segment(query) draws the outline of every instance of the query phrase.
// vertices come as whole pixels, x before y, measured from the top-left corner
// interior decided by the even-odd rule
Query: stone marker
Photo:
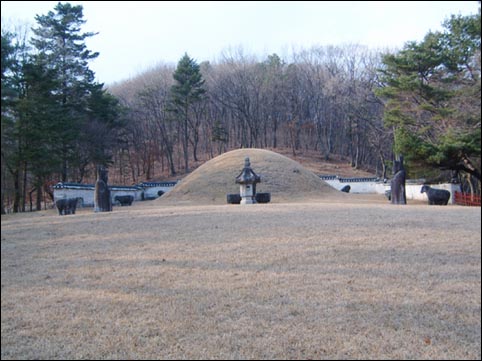
[[[111,201],[110,190],[107,183],[108,181],[108,170],[102,166],[98,166],[97,171],[97,180],[95,185],[94,204],[94,212],[105,212],[112,211],[112,205]]]
[[[400,155],[399,160],[394,161],[393,169],[394,175],[391,181],[391,204],[406,204],[406,191],[405,187],[406,179],[406,174],[403,163],[403,157]]]
[[[242,171],[238,177],[236,177],[236,183],[240,184],[240,192],[241,200],[240,204],[243,205],[256,203],[255,197],[256,193],[256,183],[259,183],[261,180],[259,176],[254,173],[250,166],[250,162],[249,157],[245,157],[245,165]]]

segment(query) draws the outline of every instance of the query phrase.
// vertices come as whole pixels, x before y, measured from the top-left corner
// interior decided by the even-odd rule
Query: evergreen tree
[[[19,130],[19,134],[23,140],[21,149],[22,155],[22,161],[25,165],[24,172],[29,172],[33,181],[33,187],[37,194],[36,209],[41,211],[41,204],[43,185],[50,175],[59,171],[60,157],[59,147],[60,139],[56,138],[55,122],[50,121],[59,117],[61,113],[61,108],[55,94],[51,94],[51,89],[56,87],[55,70],[45,68],[41,63],[26,63],[23,68],[23,78],[25,93],[18,101],[16,105],[17,122]]]
[[[211,141],[215,142],[219,142],[218,145],[218,154],[221,154],[224,149],[225,151],[226,144],[228,139],[227,135],[228,135],[225,128],[219,120],[215,120],[212,130],[211,137]]]
[[[200,66],[192,59],[186,53],[180,60],[174,73],[173,76],[176,82],[171,89],[172,102],[173,106],[172,110],[176,115],[182,126],[182,140],[185,165],[185,171],[188,172],[189,168],[188,162],[189,162],[188,150],[189,136],[189,124],[190,110],[193,104],[200,101],[205,91],[203,87],[205,81],[204,81],[200,72]]]
[[[85,174],[85,169],[88,164],[92,163],[95,165],[106,166],[112,163],[112,155],[115,148],[118,144],[118,131],[124,127],[126,123],[122,115],[124,111],[120,105],[118,99],[106,91],[100,86],[92,88],[91,96],[88,99],[85,117],[79,138],[77,141],[78,157],[79,182],[81,182]]]
[[[1,214],[5,214],[5,201],[6,177],[4,176],[7,170],[11,171],[8,165],[13,146],[11,134],[13,126],[12,118],[10,114],[10,99],[15,93],[11,83],[12,83],[11,77],[9,73],[14,64],[13,57],[15,49],[12,43],[12,34],[8,33],[3,33],[2,30],[1,39],[1,168],[2,177],[1,182]]]
[[[14,33],[2,33],[2,128],[1,132],[2,136],[2,175],[9,172],[11,184],[14,193],[13,212],[25,211],[27,172],[28,162],[25,156],[27,147],[29,140],[26,136],[26,130],[31,124],[21,117],[19,106],[21,100],[26,97],[28,87],[25,81],[24,70],[29,62],[29,48],[27,44],[26,39]],[[7,188],[7,180],[2,177],[2,192]],[[2,194],[2,203],[4,199]]]
[[[27,193],[37,192],[37,210],[41,207],[42,193],[45,183],[54,179],[66,181],[70,172],[70,178],[75,170],[81,182],[87,167],[91,165],[107,165],[110,161],[112,149],[116,144],[116,129],[123,126],[120,117],[120,108],[117,100],[103,89],[103,84],[94,83],[94,73],[88,68],[88,62],[99,54],[88,51],[84,41],[94,33],[80,33],[80,27],[84,23],[81,6],[59,3],[53,11],[44,16],[36,16],[38,27],[33,29],[34,35],[30,42],[36,49],[35,54],[27,44],[27,37],[23,38],[16,34],[2,33],[2,211],[4,204],[4,192],[9,186],[14,189],[13,212],[24,211]],[[3,176],[9,172],[9,178]]]
[[[385,125],[395,129],[395,152],[404,155],[412,171],[419,169],[425,176],[429,168],[447,169],[469,173],[480,182],[480,166],[481,138],[480,119],[481,115],[480,80],[480,10],[478,15],[463,17],[453,17],[444,24],[446,31],[442,33],[428,33],[421,43],[413,42],[407,43],[402,51],[394,55],[385,55],[383,59],[385,67],[381,72],[386,86],[378,91],[379,95],[387,100],[384,117]]]
[[[12,94],[11,84],[11,80],[8,74],[9,70],[15,65],[14,56],[15,48],[12,42],[12,34],[8,33],[1,33],[1,94],[2,110],[5,109],[4,107],[7,103],[8,96]]]
[[[57,133],[56,138],[60,140],[60,153],[62,160],[61,181],[67,181],[69,168],[79,163],[78,156],[80,152],[77,145],[86,117],[86,111],[89,97],[98,85],[94,83],[94,73],[88,68],[88,61],[97,57],[99,53],[93,53],[87,49],[85,43],[86,39],[95,35],[94,33],[81,33],[80,27],[85,23],[82,6],[73,6],[68,3],[58,3],[54,9],[55,13],[51,11],[46,15],[36,15],[38,27],[33,29],[34,35],[32,43],[38,51],[35,61],[54,71],[56,76],[56,87],[51,89],[51,93],[59,95],[58,99],[63,111],[51,121],[56,123],[52,127]]]

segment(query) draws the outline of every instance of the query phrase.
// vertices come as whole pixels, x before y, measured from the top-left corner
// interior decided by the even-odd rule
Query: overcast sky
[[[262,59],[269,54],[276,53],[285,59],[292,53],[292,49],[307,48],[313,45],[340,45],[346,43],[357,43],[376,48],[401,48],[406,41],[414,40],[420,41],[429,30],[442,30],[441,23],[452,14],[470,15],[478,13],[478,1],[418,1],[414,2],[380,1],[355,2],[343,1],[305,2],[301,1],[235,2],[203,2],[161,1],[157,2],[139,1],[135,2],[125,1],[110,2],[104,1],[69,1],[75,5],[83,5],[86,23],[82,30],[100,33],[87,41],[88,50],[100,52],[99,57],[90,63],[90,68],[96,73],[97,81],[109,84],[132,77],[160,63],[176,63],[186,51],[196,61],[216,61],[224,51],[241,46],[247,54],[255,55]],[[58,1],[1,1],[2,27],[22,23],[36,24],[34,18],[36,14],[44,15],[53,10]]]

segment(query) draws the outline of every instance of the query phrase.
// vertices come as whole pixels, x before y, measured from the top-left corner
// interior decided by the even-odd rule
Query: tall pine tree
[[[75,180],[82,181],[88,167],[95,169],[97,164],[106,165],[111,161],[112,149],[116,144],[116,130],[124,125],[120,120],[120,108],[117,100],[103,89],[103,84],[94,82],[94,73],[88,68],[88,61],[97,57],[98,53],[93,53],[86,48],[85,41],[94,33],[81,33],[80,28],[84,24],[82,7],[58,3],[54,11],[42,16],[36,16],[38,27],[33,30],[34,35],[30,41],[36,51],[27,46],[27,36],[22,37],[17,34],[2,33],[2,213],[4,209],[4,191],[8,188],[13,189],[13,212],[24,211],[27,195],[37,191],[37,209],[40,209],[43,189],[47,181],[65,181],[76,176]]]
[[[5,203],[7,181],[6,172],[10,173],[15,184],[19,186],[19,178],[18,169],[15,165],[18,163],[15,158],[15,154],[18,148],[16,145],[16,139],[15,124],[12,115],[12,100],[16,95],[16,91],[13,84],[13,69],[16,63],[14,58],[16,50],[12,40],[13,34],[2,31],[1,38],[1,171],[2,175],[1,180],[1,214],[6,214]],[[14,194],[14,210],[18,212],[20,197],[20,189],[17,187]]]
[[[480,52],[480,9],[478,15],[453,17],[445,22],[444,26],[446,30],[442,33],[428,33],[422,42],[410,42],[397,54],[384,56],[383,61],[385,66],[381,73],[385,86],[377,92],[386,101],[384,123],[395,130],[395,151],[404,155],[412,171],[419,169],[419,175],[427,175],[429,169],[447,169],[468,173],[480,182],[481,129],[480,124],[481,113]]]
[[[2,163],[2,175],[9,174],[10,178],[2,177],[2,192],[9,187],[13,188],[13,212],[25,211],[28,173],[30,162],[28,149],[31,143],[28,136],[30,132],[36,125],[29,116],[35,112],[27,112],[25,99],[30,93],[30,84],[25,74],[30,64],[29,49],[26,37],[13,33],[2,33]],[[2,203],[5,198],[2,193]],[[12,184],[7,185],[8,181]]]
[[[54,71],[56,75],[57,85],[51,92],[58,95],[58,101],[63,111],[56,117],[50,120],[56,124],[52,128],[57,133],[55,138],[60,140],[59,150],[62,161],[61,170],[61,180],[66,182],[71,167],[78,165],[80,152],[78,148],[79,140],[86,117],[86,111],[89,97],[95,89],[103,85],[95,84],[94,79],[94,73],[88,68],[88,61],[96,58],[99,53],[93,53],[86,48],[85,40],[96,34],[90,32],[82,33],[81,26],[86,22],[83,18],[83,6],[73,6],[68,3],[59,3],[54,8],[55,12],[50,11],[47,15],[36,15],[38,27],[33,29],[35,35],[31,42],[38,51],[34,61]]]
[[[42,64],[34,63],[28,63],[23,66],[23,82],[25,89],[24,96],[19,99],[16,105],[17,121],[22,141],[22,160],[25,165],[24,171],[31,175],[33,188],[30,192],[36,191],[37,196],[36,203],[36,209],[41,211],[41,205],[43,186],[48,177],[57,171],[61,160],[59,150],[60,139],[56,138],[58,135],[55,128],[56,124],[50,120],[60,117],[62,111],[57,98],[50,90],[56,86],[55,72],[45,68]]]
[[[178,63],[177,67],[173,75],[176,82],[171,89],[172,102],[173,106],[172,110],[176,115],[177,119],[182,123],[182,141],[185,166],[185,171],[189,172],[189,157],[188,153],[189,135],[189,123],[190,111],[193,104],[202,100],[202,97],[205,92],[203,86],[205,81],[203,80],[199,65],[185,53]]]

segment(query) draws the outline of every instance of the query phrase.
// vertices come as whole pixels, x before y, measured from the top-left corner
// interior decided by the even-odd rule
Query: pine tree
[[[188,162],[189,162],[188,148],[189,138],[189,113],[192,105],[197,102],[201,101],[205,90],[203,87],[205,81],[202,79],[202,75],[200,72],[200,66],[186,54],[179,60],[176,70],[173,75],[176,82],[171,89],[172,102],[173,106],[172,110],[176,115],[182,126],[182,140],[185,165],[185,171],[188,172],[189,168]]]
[[[427,34],[422,42],[410,42],[397,54],[384,56],[383,60],[385,67],[381,72],[385,86],[377,92],[386,102],[384,121],[386,126],[395,128],[395,152],[404,155],[412,171],[418,169],[426,175],[429,168],[447,169],[469,173],[480,182],[480,168],[481,136],[480,119],[481,115],[480,80],[480,12],[477,16],[453,17],[444,24],[447,31]]]
[[[225,151],[226,144],[228,139],[227,135],[228,135],[225,128],[219,120],[215,120],[214,124],[212,128],[211,141],[215,142],[219,142],[218,145],[218,154],[221,154],[224,149]]]
[[[79,148],[85,155],[85,163],[91,162],[97,165],[106,166],[112,162],[112,153],[117,144],[117,130],[121,129],[125,126],[125,122],[122,116],[123,110],[120,105],[118,99],[113,96],[99,86],[93,88],[87,104],[86,117],[78,144]]]
[[[7,171],[11,174],[15,182],[16,172],[12,159],[16,149],[14,138],[14,123],[11,114],[11,109],[12,97],[14,97],[16,92],[12,84],[12,76],[11,71],[15,64],[14,58],[15,48],[12,42],[12,34],[2,32],[1,37],[1,170],[2,174],[1,185],[1,214],[5,214],[5,193],[6,183],[4,175]],[[14,210],[18,212],[19,192],[16,188]]]
[[[51,89],[51,94],[58,94],[58,101],[63,111],[51,120],[56,125],[51,127],[56,131],[56,138],[60,140],[60,153],[62,160],[61,180],[66,182],[68,175],[69,167],[79,162],[78,156],[79,152],[77,145],[86,117],[86,108],[89,96],[98,85],[94,83],[94,73],[88,68],[88,61],[96,58],[99,53],[93,53],[87,49],[85,42],[86,39],[95,35],[94,33],[81,33],[80,28],[85,23],[82,6],[73,6],[68,3],[58,3],[54,9],[55,13],[51,11],[46,15],[37,15],[36,20],[39,27],[32,29],[35,35],[31,42],[39,52],[35,57],[35,62],[43,65],[54,72],[57,80],[55,88]]]
[[[29,145],[28,131],[35,126],[25,115],[25,109],[20,106],[24,103],[29,87],[25,78],[25,70],[29,63],[29,48],[25,38],[13,33],[2,33],[2,174],[9,173],[14,193],[13,212],[25,211],[27,174],[29,163],[26,149]],[[4,199],[3,194],[6,180],[2,176],[2,203]]]
[[[25,165],[25,170],[32,176],[34,189],[37,193],[36,209],[41,210],[42,189],[45,182],[51,174],[58,172],[61,159],[59,149],[60,139],[56,138],[58,135],[55,128],[55,123],[50,120],[59,117],[62,110],[56,97],[50,90],[56,86],[54,71],[45,68],[42,64],[34,63],[26,63],[23,67],[23,82],[25,90],[24,96],[19,99],[16,105],[17,122],[22,141],[21,145],[22,161]]]

